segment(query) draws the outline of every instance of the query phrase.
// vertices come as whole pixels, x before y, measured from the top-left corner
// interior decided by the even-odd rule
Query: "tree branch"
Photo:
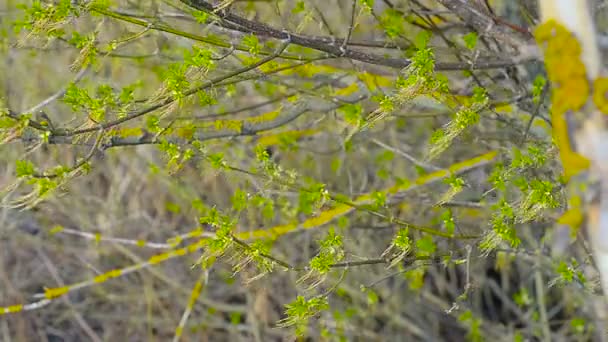
[[[506,42],[514,47],[519,47],[527,45],[526,41],[532,39],[531,34],[527,34],[525,39],[518,38],[516,32],[521,34],[521,30],[515,30],[511,25],[507,25],[501,21],[496,20],[487,13],[471,5],[471,2],[467,0],[437,0],[441,4],[463,20],[467,24],[474,28],[480,34],[492,37],[500,41]]]
[[[215,15],[219,15],[221,19],[218,24],[222,27],[238,30],[242,32],[278,39],[285,39],[290,36],[293,44],[313,49],[324,52],[336,57],[341,57],[362,62],[394,68],[401,69],[409,66],[411,62],[409,59],[388,57],[381,55],[350,49],[343,39],[332,37],[308,36],[280,30],[263,23],[247,19],[230,12],[220,11]],[[523,62],[515,58],[508,59],[492,60],[477,62],[473,65],[466,63],[436,63],[435,69],[445,71],[451,70],[500,68],[515,65]],[[201,0],[179,0],[183,3],[198,10],[210,13],[214,13],[215,8],[211,3]]]

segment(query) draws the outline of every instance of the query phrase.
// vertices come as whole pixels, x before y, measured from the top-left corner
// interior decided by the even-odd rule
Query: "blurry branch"
[[[351,38],[353,30],[355,26],[356,8],[357,0],[351,0],[352,5],[351,10],[351,14],[350,23],[348,28],[348,32],[346,38],[344,39],[340,48],[342,50],[344,50],[348,44]]]
[[[373,208],[374,202],[373,192],[361,195],[352,200],[344,199],[348,197],[331,194],[326,195],[337,204],[332,208],[321,212],[315,216],[301,222],[276,226],[271,228],[242,233],[238,237],[242,239],[257,239],[270,238],[274,239],[280,236],[296,232],[320,227],[340,218],[358,211],[372,215],[392,224],[435,236],[451,239],[460,240],[478,239],[480,235],[456,235],[443,231],[424,226],[415,225],[390,215],[385,214]],[[387,202],[402,199],[406,194],[423,186],[427,186],[452,175],[461,174],[494,162],[497,156],[497,151],[492,151],[482,155],[454,164],[445,169],[439,170],[420,177],[405,185],[396,185],[377,191],[386,195]],[[311,192],[307,188],[298,186],[280,179],[272,179],[282,185],[298,191]],[[267,177],[237,167],[225,166],[229,170],[254,176]]]
[[[271,130],[285,125],[306,113],[311,111],[320,112],[328,112],[342,107],[348,103],[342,102],[335,103],[329,101],[314,104],[307,97],[294,104],[288,104],[289,107],[282,109],[280,114],[275,119],[271,120],[256,122],[255,117],[238,120],[231,120],[232,123],[238,125],[240,129],[224,129],[200,132],[195,133],[193,140],[199,142],[216,139],[227,138],[232,138],[244,136],[252,136],[262,132]],[[112,137],[109,142],[102,145],[100,149],[104,150],[117,147],[154,144],[160,143],[161,139],[150,135],[144,135],[140,137]],[[162,138],[171,142],[187,144],[192,142],[179,138]],[[358,94],[358,95],[349,101],[357,102],[365,98],[365,95]],[[70,143],[71,139],[67,140],[56,139],[50,143]],[[223,120],[215,120],[219,123]]]
[[[173,245],[166,243],[148,242],[150,241],[128,239],[112,237],[101,236],[100,234],[81,231],[74,229],[59,227],[55,227],[52,232],[53,234],[58,233],[62,233],[68,235],[72,235],[97,242],[110,242],[120,244],[131,245],[141,247],[146,247],[156,249],[168,249],[173,247]]]
[[[158,144],[159,140],[145,134],[141,137],[137,138],[128,138],[112,137],[111,142],[104,142],[101,146],[101,150],[116,147],[139,145]],[[242,75],[216,83],[212,85],[215,88],[229,85],[249,80],[259,79],[267,76],[270,74],[300,67],[310,62],[304,62],[298,64],[281,67],[274,69],[263,74],[251,75]],[[69,135],[57,135],[55,130],[49,137],[48,143],[58,145],[63,144],[85,146],[92,146],[92,144],[87,142],[83,142],[75,138],[76,133]],[[202,140],[207,140],[228,137],[234,137],[248,135],[254,135],[262,130],[250,129],[248,134],[241,134],[235,131],[222,131],[222,133],[208,136]],[[42,131],[49,131],[48,127],[42,125],[34,120],[27,121],[31,127]],[[330,110],[339,108],[333,101],[331,106],[324,110]],[[242,108],[232,113],[226,113],[226,115],[235,114],[243,110],[249,110],[246,108]],[[19,119],[18,115],[9,113],[9,116],[15,120]],[[187,119],[184,117],[178,117],[174,120]],[[316,107],[317,112],[325,109]],[[362,100],[363,97],[354,99],[353,101]],[[193,117],[191,119],[201,119],[204,117]],[[278,102],[281,98],[271,101]],[[223,115],[221,112],[213,115]],[[337,104],[344,100],[337,100]],[[308,109],[303,112],[299,112],[299,114],[305,113]]]
[[[226,303],[221,301],[217,298],[209,298],[201,295],[198,300],[201,304],[224,312],[235,312],[243,314],[246,313],[246,308],[244,305],[233,303]],[[149,274],[163,283],[170,286],[176,293],[180,293],[186,295],[188,295],[190,291],[180,282],[174,278],[164,273],[162,269],[158,268],[150,267],[146,269]],[[140,263],[144,262],[144,259],[132,251],[121,244],[114,244],[114,248],[118,250],[124,255],[130,259],[135,263]],[[205,235],[205,238],[211,237]]]
[[[290,36],[294,44],[324,52],[336,57],[349,59],[367,63],[402,69],[410,65],[411,61],[408,59],[387,57],[387,56],[349,49],[344,39],[332,37],[323,37],[302,35],[282,30],[277,29],[266,24],[244,18],[229,12],[221,11],[217,14],[221,19],[218,24],[224,27],[241,31],[247,33],[255,34],[261,37],[270,37],[278,39],[284,39]],[[514,58],[495,60],[485,60],[477,61],[473,64],[465,63],[446,63],[438,62],[434,65],[436,70],[452,70],[498,68],[515,65],[521,63],[530,57],[528,56],[523,59],[519,58]],[[209,13],[214,14],[215,8],[211,3],[200,0],[179,0],[183,3],[193,8]]]
[[[418,260],[410,258],[406,258],[401,262],[406,265],[404,268],[389,274],[366,285],[364,284],[365,288],[372,288],[381,283],[394,277],[405,273],[417,268],[439,264],[443,262],[440,257],[427,257],[423,260],[421,255],[419,262],[413,262]]]
[[[277,258],[269,254],[257,251],[252,247],[244,241],[240,239],[233,234],[231,234],[230,237],[232,241],[242,248],[249,251],[253,252],[262,257],[274,263],[283,267],[288,270],[293,270],[298,271],[304,268],[293,266],[287,262]]]
[[[55,101],[64,95],[67,90],[67,85],[54,94],[37,104],[26,110],[22,113],[34,113],[44,107]],[[80,70],[76,75],[72,81],[72,83],[78,83],[86,74],[89,69],[90,68],[86,67]]]
[[[94,127],[75,130],[65,130],[52,132],[53,136],[67,136],[67,137],[96,131],[100,129],[107,129],[121,124],[167,106],[178,100],[174,97],[168,97],[159,103],[140,110],[133,112],[126,116],[113,121],[101,124],[101,128]],[[210,80],[199,86],[190,89],[183,92],[183,96],[190,96],[204,90],[212,87],[223,81],[255,69],[273,60],[278,56],[286,49],[290,42],[289,37],[287,37],[287,41],[273,54],[262,59],[252,64],[237,70],[232,71]]]
[[[474,55],[470,57],[465,57],[462,50],[458,48],[457,44],[452,40],[447,37],[447,33],[436,24],[429,15],[424,16],[417,11],[412,8],[412,12],[421,20],[427,23],[432,30],[432,32],[435,32],[447,46],[451,51],[448,53],[455,56],[461,63],[467,60],[472,60],[477,61],[480,57],[480,51],[476,49],[474,51]],[[475,73],[471,72],[472,79],[479,85],[481,86],[481,82],[478,78]],[[430,10],[418,1],[412,1],[419,7],[426,11]],[[446,21],[442,16],[438,16],[439,20]],[[438,51],[433,50],[437,55]]]
[[[534,108],[533,112],[531,114],[525,129],[524,132],[522,139],[522,143],[523,145],[526,141],[530,132],[533,123],[536,118],[539,117],[541,108],[545,98],[548,94],[548,86],[549,85],[545,84],[542,90],[538,101]]]
[[[405,50],[412,47],[409,45],[398,42],[384,41],[385,40],[348,39],[346,44],[350,46],[368,47],[373,48],[394,49]],[[210,32],[220,35],[224,35],[234,40],[242,40],[246,35],[246,33],[223,27],[214,25],[209,25],[205,28]],[[197,20],[190,15],[182,13],[159,13],[157,16],[161,18],[175,18],[193,23],[200,24]],[[150,15],[142,15],[135,12],[123,10],[114,10],[113,13],[134,18],[147,19],[155,19],[155,17]],[[323,13],[318,12],[320,16]]]
[[[529,30],[510,23],[494,15],[489,8],[476,8],[470,0],[437,0],[441,4],[463,20],[468,25],[477,31],[483,37],[489,37],[493,38],[497,41],[499,50],[503,51],[501,43],[505,43],[515,50],[510,52],[515,60],[537,60],[541,59],[541,53],[534,41],[531,32]]]
[[[348,104],[356,103],[368,97],[368,93],[360,91],[347,97],[337,97],[326,100],[317,99],[312,100],[306,96],[294,103],[287,103],[287,107],[281,109],[277,117],[270,120],[264,120],[264,114],[257,117],[246,118],[239,120],[216,120],[213,122],[221,126],[224,123],[230,123],[230,128],[196,132],[192,139],[199,142],[209,140],[224,138],[233,138],[243,136],[251,136],[283,126],[304,114],[312,111],[322,113],[338,109]],[[117,147],[155,144],[160,143],[161,139],[150,134],[145,134],[140,137],[111,137],[110,141],[100,146],[101,150]],[[56,144],[71,144],[73,140],[73,136],[66,136],[52,137],[49,143]],[[172,142],[184,144],[190,143],[193,141],[172,137],[162,139]],[[222,82],[217,82],[209,81],[210,85],[218,85]],[[146,110],[143,110],[136,113],[140,113]],[[236,126],[239,128],[231,128]]]
[[[437,1],[447,8],[482,35],[492,37],[500,41],[505,42],[516,48],[526,45],[526,41],[531,40],[532,36],[527,30],[521,34],[521,30],[517,30],[511,25],[507,25],[503,22],[499,22],[492,14],[479,8],[474,7],[471,1],[467,0],[439,0]],[[516,37],[517,33],[524,37]]]
[[[204,236],[205,232],[201,229],[195,229],[191,235],[196,241],[181,248],[174,249],[154,255],[146,260],[124,268],[111,270],[80,282],[54,288],[46,288],[44,292],[33,296],[41,300],[26,304],[18,304],[0,308],[0,315],[34,310],[47,305],[54,300],[67,294],[81,289],[104,283],[112,279],[122,277],[145,268],[187,255],[197,253],[207,246],[210,238]],[[308,230],[321,227],[335,219],[358,210],[372,212],[371,210],[361,207],[373,202],[371,193],[357,197],[353,202],[346,205],[344,200],[333,199],[342,203],[335,208],[324,211],[319,215],[308,219],[298,224],[291,224],[275,226],[271,228],[252,231],[236,232],[233,236],[239,240],[253,240],[269,238],[275,239],[302,229]],[[496,157],[496,152],[492,152],[473,158],[453,165],[448,168],[421,177],[408,186],[394,186],[384,191],[400,196],[404,195],[408,191],[423,185],[427,185],[450,175],[467,171],[493,161]],[[429,228],[416,226],[410,224],[391,217],[386,217],[392,224],[402,224],[407,226],[411,229],[419,230],[426,233],[449,238],[464,239],[477,237],[471,236],[456,236]],[[375,258],[370,260],[341,263],[333,267],[346,267],[357,263],[368,264],[380,263]],[[175,241],[180,242],[179,236]]]
[[[374,259],[369,259],[353,261],[348,261],[331,264],[330,267],[335,268],[344,268],[360,266],[368,265],[385,264],[390,264],[390,260],[386,258],[372,258]],[[423,259],[427,259],[424,257]],[[422,260],[422,259],[418,259],[418,260]]]
[[[456,207],[467,208],[482,209],[488,207],[490,207],[490,205],[479,202],[473,201],[461,201],[451,200],[453,201],[448,201],[441,203],[438,204],[439,206],[444,207]]]
[[[375,144],[388,150],[402,156],[414,164],[428,171],[428,170],[435,171],[440,170],[440,168],[424,162],[418,160],[412,156],[403,151],[403,150],[392,147],[374,138],[374,139],[370,140]]]
[[[154,23],[134,17],[125,15],[112,11],[94,6],[91,9],[92,12],[96,12],[102,15],[150,29],[168,33],[177,36],[204,43],[223,48],[233,48],[236,50],[244,52],[248,52],[250,48],[240,44],[233,44],[222,39],[210,35],[206,36],[189,33],[163,24]],[[285,54],[281,53],[280,58],[284,59],[299,60],[304,60],[308,59],[300,55]],[[275,53],[265,50],[261,50],[258,54],[265,55],[272,55]]]
[[[270,99],[235,109],[219,112],[200,115],[193,115],[181,116],[175,119],[180,120],[208,120],[226,116],[234,115],[238,114],[242,112],[251,111],[271,104],[276,103],[296,95],[300,92],[290,92],[288,93],[274,97]]]
[[[200,275],[192,290],[186,307],[183,313],[178,326],[175,331],[173,342],[177,342],[181,337],[185,327],[188,319],[195,305],[198,298],[199,298],[204,286],[208,284],[208,270],[202,270]]]
[[[534,285],[538,300],[539,324],[541,326],[541,330],[545,341],[551,341],[551,330],[549,326],[549,320],[547,317],[547,309],[545,301],[546,296],[545,291],[546,282],[544,280],[540,268],[537,264],[534,273]],[[539,256],[539,265],[541,260]],[[538,254],[541,255],[540,251]]]
[[[63,297],[63,301],[69,306],[73,313],[75,319],[77,323],[91,340],[91,341],[96,342],[101,342],[102,340],[95,332],[86,321],[83,317],[77,310],[74,305],[68,297]],[[61,278],[57,269],[53,264],[46,254],[42,249],[38,248],[37,247],[36,251],[39,257],[59,286],[66,286]]]
[[[88,164],[99,150],[102,141],[104,136],[104,130],[100,129],[94,142],[88,153],[85,157],[81,159],[72,166],[69,167],[58,172],[46,173],[37,173],[33,174],[33,177],[38,178],[54,178],[77,171],[82,167]]]

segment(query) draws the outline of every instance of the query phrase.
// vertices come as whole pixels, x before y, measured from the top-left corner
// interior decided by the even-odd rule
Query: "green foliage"
[[[260,43],[256,35],[248,35],[243,38],[243,44],[250,50],[248,50],[252,55],[256,55],[259,54],[261,48]]]
[[[411,242],[409,237],[408,234],[409,233],[407,228],[403,228],[405,229],[400,229],[395,238],[393,241],[394,245],[401,250],[406,252],[410,250],[411,246]]]
[[[425,236],[416,240],[416,254],[419,256],[428,256],[433,255],[437,248],[435,243],[433,240],[432,236],[428,235],[425,235]]]
[[[519,292],[514,295],[514,299],[515,303],[519,306],[527,306],[531,304],[531,298],[529,293],[525,288],[521,288]]]
[[[566,261],[561,261],[557,264],[556,271],[560,277],[556,280],[557,282],[570,283],[576,281],[584,285],[586,283],[586,279],[583,273],[579,268],[578,262],[574,258],[570,264],[565,262]]]
[[[491,222],[491,226],[493,230],[500,238],[514,247],[518,246],[521,242],[517,235],[515,227],[515,220],[516,220],[514,208],[505,199],[501,199],[498,203],[493,206],[494,211]]]
[[[484,341],[483,337],[480,330],[481,324],[481,320],[473,316],[472,312],[467,310],[461,314],[458,318],[460,321],[468,325],[468,329],[469,331],[467,337],[468,340],[474,342],[480,341]]]
[[[441,219],[445,228],[445,229],[449,234],[453,234],[456,227],[452,211],[450,209],[444,210],[441,215]]]
[[[24,177],[33,176],[35,172],[35,168],[34,164],[30,161],[26,160],[17,160],[16,162],[15,173],[17,177]]]
[[[476,32],[470,32],[463,36],[462,38],[467,48],[472,50],[475,49],[476,46],[478,41],[478,37]]]
[[[207,22],[209,18],[209,14],[206,12],[205,11],[193,10],[192,13],[193,16],[197,22],[198,23],[202,24]]]
[[[429,159],[433,159],[443,152],[453,143],[454,139],[464,132],[465,130],[479,121],[479,114],[474,110],[470,108],[463,108],[455,113],[452,120],[444,129],[436,131],[432,136],[430,143],[431,143],[431,148],[429,154]]]
[[[186,76],[186,73],[188,68],[188,64],[180,63],[175,63],[170,65],[166,70],[163,76],[168,91],[171,96],[179,100],[184,99],[186,90],[190,87],[190,82]]]
[[[429,43],[432,36],[431,32],[423,30],[416,35],[414,41],[414,45],[417,50],[416,58],[413,59],[413,63],[427,64],[433,60],[431,53],[430,54],[431,49],[428,48]]]
[[[467,105],[456,112],[451,120],[443,130],[437,131],[434,133],[431,139],[431,147],[429,153],[429,159],[433,159],[446,150],[458,136],[462,134],[467,129],[479,122],[479,111],[481,110],[487,105],[488,101],[487,91],[480,87],[475,87],[473,90],[473,94],[471,104]]]
[[[328,198],[328,193],[326,189],[324,184],[318,183],[312,183],[306,190],[300,191],[299,196],[298,207],[298,211],[306,215],[310,215],[314,212],[321,207]]]
[[[331,269],[332,265],[343,260],[344,256],[342,236],[336,234],[333,229],[330,229],[326,237],[319,241],[320,249],[318,254],[310,260],[310,266],[311,269],[321,275],[327,274]]]
[[[393,9],[386,9],[383,13],[380,18],[380,23],[381,27],[384,31],[388,37],[393,39],[398,37],[404,34],[405,21],[401,13]]]
[[[534,79],[532,87],[533,101],[537,104],[540,100],[543,90],[545,87],[547,83],[547,81],[543,76],[539,75]]]
[[[73,5],[72,0],[61,0],[55,3],[45,3],[38,0],[34,0],[29,6],[20,4],[19,8],[23,11],[24,17],[20,20],[16,22],[14,27],[17,32],[26,30],[34,34],[45,34],[51,37],[60,37],[64,32],[59,28],[70,15],[79,15],[79,8]]]
[[[187,49],[184,54],[184,67],[191,67],[202,68],[206,71],[210,70],[215,64],[212,58],[213,57],[212,52],[209,48],[194,46],[191,51]]]
[[[344,114],[344,120],[349,124],[353,126],[359,126],[363,123],[362,108],[361,104],[349,104],[342,106],[339,110]]]
[[[570,321],[570,325],[572,330],[575,335],[584,336],[585,333],[589,333],[593,331],[593,325],[588,322],[583,318],[574,318]]]
[[[304,1],[300,0],[301,1],[298,1],[292,10],[292,14],[297,14],[302,13],[306,11],[306,6]]]
[[[362,3],[361,4],[366,10],[371,11],[371,8],[372,10],[374,4],[374,0],[358,0]]]
[[[286,310],[285,312],[287,316],[280,324],[282,326],[295,326],[295,332],[297,336],[304,336],[309,321],[313,316],[317,315],[321,312],[329,309],[327,298],[323,297],[315,297],[307,299],[303,296],[297,296],[296,300],[291,303],[286,305]]]
[[[543,166],[547,161],[548,156],[543,150],[541,146],[529,145],[527,151],[523,152],[519,149],[517,147],[513,147],[512,152],[511,168],[516,169],[524,170],[530,168],[539,168]]]

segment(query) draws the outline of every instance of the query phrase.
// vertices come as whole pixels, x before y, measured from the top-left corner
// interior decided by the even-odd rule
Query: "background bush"
[[[548,88],[540,57],[513,42],[534,46],[531,30],[537,23],[536,3],[526,1],[493,2],[489,8],[481,1],[461,7],[497,24],[482,32],[434,1],[232,1],[212,4],[204,1],[9,1],[2,2],[2,85],[3,113],[0,121],[3,214],[0,235],[0,303],[14,312],[0,317],[0,341],[81,341],[248,340],[267,341],[307,337],[311,340],[590,340],[602,336],[599,284],[583,235],[555,222],[565,209],[564,183],[550,129]],[[605,7],[599,2],[596,14],[601,23]]]

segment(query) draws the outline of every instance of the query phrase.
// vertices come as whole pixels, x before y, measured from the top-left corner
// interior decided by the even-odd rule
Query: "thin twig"
[[[384,55],[369,53],[357,50],[341,48],[344,40],[333,37],[321,37],[302,35],[294,33],[289,33],[294,44],[324,52],[337,57],[342,57],[362,62],[373,64],[386,66],[399,69],[403,69],[411,64],[411,59],[388,57]],[[266,24],[241,17],[233,13],[229,12],[223,14],[218,24],[222,26],[248,33],[253,33],[260,37],[269,37],[279,39],[285,39],[288,32],[284,30],[280,30]],[[467,63],[448,63],[439,62],[435,64],[435,69],[444,71],[451,70],[498,68],[520,64],[522,61],[517,58],[512,58],[508,59],[503,59],[479,61],[473,67]],[[206,1],[200,0],[179,0],[183,3],[193,8],[209,13],[213,12],[214,8],[212,4]]]
[[[64,87],[55,93],[39,103],[22,112],[25,113],[34,113],[44,107],[55,101],[61,97],[67,92],[68,86],[64,86]],[[71,83],[78,83],[86,74],[90,68],[88,66],[83,68],[78,72],[74,78]]]
[[[273,60],[278,56],[286,49],[290,42],[289,40],[280,46],[275,53],[243,68],[230,72],[226,74],[210,80],[199,86],[189,89],[182,94],[185,96],[189,96],[216,85],[217,84],[228,79],[255,69]],[[177,100],[175,97],[169,97],[159,103],[132,113],[124,117],[102,124],[101,129],[107,129],[139,117],[169,105]],[[92,127],[71,131],[65,131],[53,132],[53,136],[72,136],[95,131],[100,129],[96,127]]]
[[[432,165],[418,160],[412,156],[401,150],[385,144],[377,139],[373,138],[371,141],[375,144],[384,148],[390,151],[398,154],[402,156],[414,164],[426,170],[436,171],[442,169],[440,168]]]
[[[64,296],[62,299],[71,309],[75,319],[77,323],[91,340],[95,342],[101,342],[102,340],[89,325],[79,312],[76,309],[73,304],[67,296]],[[65,286],[65,284],[61,278],[57,269],[50,260],[46,254],[39,248],[37,248],[36,251],[39,257],[59,286]]]
[[[355,23],[354,24],[356,13],[356,8],[357,0],[352,0],[351,16],[350,20],[350,24],[348,30],[347,35],[343,42],[341,46],[341,50],[345,52],[353,31]]]

